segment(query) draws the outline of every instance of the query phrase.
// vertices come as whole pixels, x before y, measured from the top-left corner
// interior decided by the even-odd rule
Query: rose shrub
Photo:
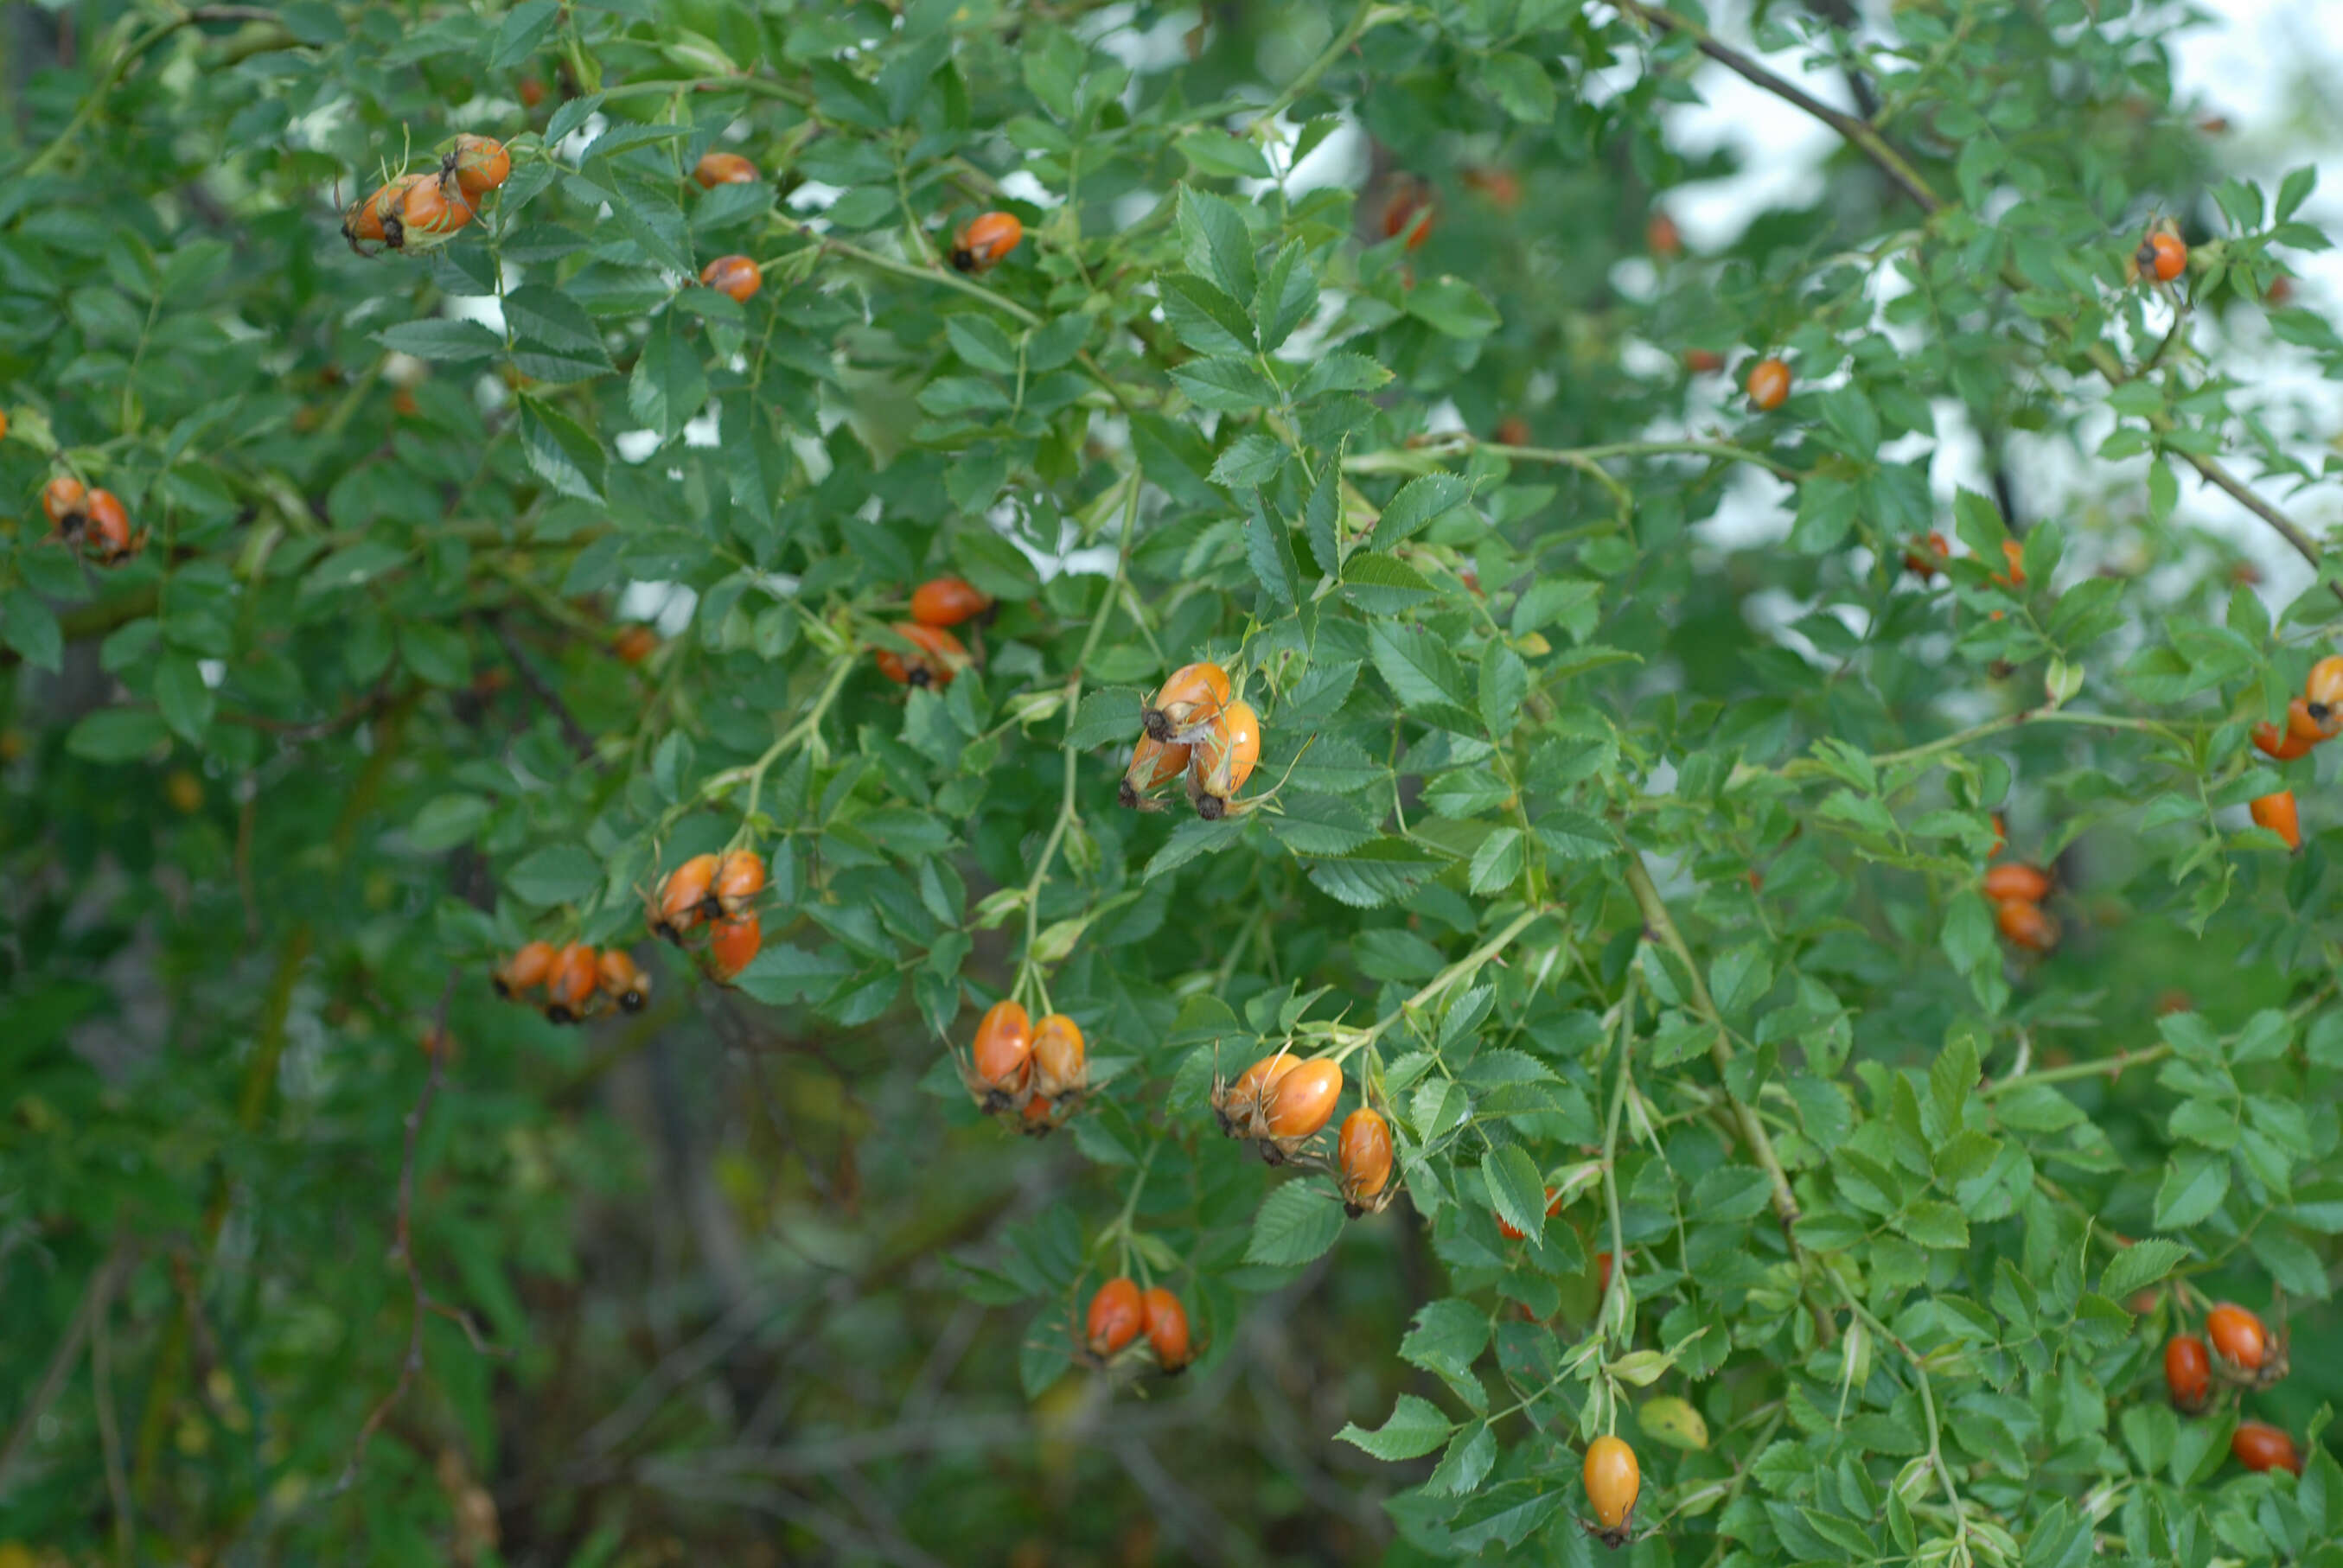
[[[2256,380],[2270,354],[2343,373],[2343,339],[2291,286],[2315,175],[2237,178],[2170,83],[2187,7],[1903,4],[1875,22],[1765,6],[1741,42],[1641,0],[1172,7],[982,0],[746,6],[679,0],[13,9],[18,52],[0,163],[0,1052],[1,1562],[1514,1561],[1785,1563],[2343,1563],[2343,1479],[2326,1438],[2343,1187],[2337,846],[2319,680],[2343,608],[2321,433]],[[1669,206],[1734,163],[1672,142],[1668,111],[1733,75],[1823,119],[1844,143],[1814,186],[1714,243]],[[2165,1353],[2221,1300],[2268,1325],[2263,1363],[2194,1361],[2179,1411]],[[2263,574],[2234,518],[2309,563]]]

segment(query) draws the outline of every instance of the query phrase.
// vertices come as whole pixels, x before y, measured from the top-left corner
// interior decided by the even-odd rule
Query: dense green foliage
[[[2313,180],[2227,181],[2167,76],[2180,6],[1917,0],[1857,37],[1776,6],[1757,43],[1809,48],[1864,110],[1814,197],[1700,255],[1648,219],[1731,161],[1687,162],[1661,134],[1715,47],[1697,15],[1540,0],[1166,8],[954,0],[747,5],[668,0],[201,7],[96,2],[32,14],[0,160],[0,1563],[899,1562],[2343,1563],[2343,1478],[2320,1431],[2343,1380],[2329,1297],[2343,1223],[2340,816],[2304,760],[2254,752],[2343,619],[2343,575],[2281,508],[2315,479],[2266,416],[2239,334],[2343,370],[2343,339],[2276,291]],[[1214,1120],[1214,1079],[1281,1048],[1332,1056],[1392,1126],[1404,1195],[1349,1221],[1323,1172],[1265,1165]],[[1200,658],[1223,663],[1262,718],[1262,763],[1227,818],[1122,810],[1115,789],[1155,684]],[[1055,1137],[1018,1139],[970,1103],[954,1054],[1007,994],[1081,1022],[1093,1091]],[[647,933],[642,895],[687,856],[750,843],[771,861],[761,952],[729,989]],[[340,210],[463,132],[505,139],[512,175],[447,243],[353,255]],[[655,977],[649,1010],[562,1029],[490,990],[489,970],[529,939],[629,948]],[[2219,1298],[2294,1323],[2289,1376],[2176,1413],[2159,1358]],[[1082,1305],[1123,1271],[1180,1293],[1204,1353],[1182,1380],[1081,1363]],[[910,690],[879,673],[912,588],[949,570],[1001,600],[958,679]],[[103,568],[51,537],[42,487],[61,473],[116,492],[148,543]],[[2202,521],[2216,487],[2247,495],[2320,569],[2284,603]],[[1978,883],[1996,853],[2055,870],[2053,950],[2006,944]],[[1578,1456],[1612,1432],[1642,1461],[1633,1545],[1593,1539]],[[989,272],[947,266],[954,232],[988,207],[1017,214],[1025,239]],[[2300,1480],[2229,1459],[2240,1414],[2288,1428],[2311,1461]],[[2170,286],[2126,277],[2142,237],[2168,219],[2192,247]],[[2026,445],[2070,454],[2085,497],[2027,493]],[[2301,849],[2247,823],[2247,801],[2294,788]],[[703,190],[689,176],[711,147],[747,156],[762,177]],[[726,253],[762,265],[745,303],[694,281]],[[1795,384],[1769,414],[1737,389],[1773,354]],[[1953,495],[1930,465],[1976,440],[1985,467]],[[614,654],[626,620],[658,622],[647,659]]]

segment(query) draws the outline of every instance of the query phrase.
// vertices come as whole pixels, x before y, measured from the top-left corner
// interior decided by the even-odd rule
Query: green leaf
[[[1350,1442],[1380,1460],[1397,1461],[1426,1455],[1447,1442],[1455,1426],[1433,1403],[1414,1394],[1401,1394],[1384,1426],[1370,1432],[1351,1422],[1336,1434],[1337,1440]]]
[[[1451,276],[1423,281],[1407,293],[1404,303],[1406,312],[1444,336],[1463,340],[1485,337],[1502,324],[1501,317],[1473,285]]]
[[[1858,387],[1850,383],[1822,393],[1817,400],[1823,422],[1839,450],[1859,461],[1869,462],[1876,457],[1881,437],[1878,413]]]
[[[407,830],[407,840],[415,849],[428,853],[437,853],[471,841],[490,813],[492,804],[482,796],[463,791],[437,796],[418,811]]]
[[[1317,357],[1296,387],[1292,396],[1297,404],[1331,392],[1364,392],[1376,390],[1393,380],[1392,372],[1365,355],[1339,351]]]
[[[2316,187],[2318,176],[2317,166],[2307,164],[2288,171],[2283,179],[2277,197],[2273,222],[2283,224],[2291,219]]]
[[[170,729],[190,743],[199,743],[216,711],[216,695],[203,679],[198,660],[191,655],[176,651],[166,654],[156,667],[154,693],[159,713]]]
[[[1524,661],[1506,645],[1493,641],[1484,647],[1480,669],[1479,695],[1481,714],[1493,737],[1502,741],[1512,734],[1518,721],[1530,688]]]
[[[1493,101],[1513,119],[1531,125],[1551,125],[1558,109],[1557,90],[1540,62],[1520,53],[1503,52],[1482,56],[1473,71],[1475,89]]]
[[[506,884],[521,900],[542,908],[575,901],[598,888],[605,879],[602,862],[588,850],[575,845],[550,845],[536,850],[516,864],[507,874]]]
[[[565,101],[554,113],[544,132],[544,140],[548,146],[560,143],[589,119],[602,106],[603,95],[598,92]]]
[[[62,668],[63,638],[57,618],[44,599],[25,587],[12,588],[0,601],[0,638],[33,666],[55,672]]]
[[[1583,641],[1598,622],[1602,583],[1571,578],[1542,578],[1526,590],[1513,606],[1509,628],[1516,638],[1523,637],[1558,621],[1575,641]]]
[[[1248,139],[1241,139],[1226,132],[1208,127],[1190,132],[1176,142],[1179,151],[1197,171],[1209,176],[1230,178],[1270,178],[1273,172],[1258,145]]]
[[[1522,832],[1514,827],[1500,827],[1484,839],[1472,859],[1468,883],[1474,893],[1487,895],[1510,886],[1521,878],[1524,864],[1524,850]]]
[[[2189,1253],[2189,1249],[2181,1243],[2159,1237],[2143,1239],[2118,1251],[2103,1271],[2099,1292],[2117,1302],[2167,1276]]]
[[[467,685],[470,678],[470,654],[462,632],[453,627],[424,620],[412,620],[402,623],[397,629],[397,648],[403,664],[429,684],[447,690]]]
[[[1544,1230],[1547,1201],[1541,1172],[1529,1153],[1517,1144],[1506,1144],[1492,1151],[1483,1161],[1482,1171],[1492,1203],[1500,1216],[1527,1236],[1535,1236]]]
[[[518,399],[523,448],[529,467],[559,493],[587,501],[599,503],[605,456],[596,437],[563,411],[537,398],[524,396]]]
[[[1377,669],[1403,704],[1411,707],[1444,704],[1470,708],[1473,700],[1463,669],[1446,643],[1425,628],[1409,623],[1378,620],[1369,629],[1370,652]]]
[[[1145,695],[1135,688],[1115,687],[1085,692],[1066,742],[1078,749],[1087,749],[1113,741],[1124,746],[1135,744],[1140,730],[1140,719]]]
[[[817,1002],[831,995],[853,970],[842,949],[833,945],[813,953],[789,943],[768,941],[735,980],[735,986],[757,1000],[774,1006]]]
[[[160,715],[145,709],[102,709],[85,715],[68,734],[65,747],[70,755],[97,763],[117,763],[140,759],[167,743],[169,734]]]
[[[1465,1496],[1475,1492],[1493,1468],[1499,1451],[1496,1440],[1486,1421],[1476,1421],[1457,1431],[1442,1460],[1421,1487],[1426,1496]]]
[[[1548,853],[1564,859],[1595,859],[1615,853],[1619,848],[1617,838],[1606,829],[1601,821],[1583,812],[1564,809],[1545,812],[1534,824],[1541,842]]]
[[[1342,1231],[1344,1216],[1330,1190],[1315,1184],[1291,1181],[1272,1189],[1257,1212],[1245,1255],[1246,1261],[1278,1267],[1295,1267],[1317,1259],[1332,1246]]]
[[[1212,481],[1234,488],[1252,488],[1265,486],[1274,479],[1287,460],[1287,449],[1273,437],[1254,431],[1239,437],[1216,461],[1210,476]]]
[[[1250,300],[1257,287],[1253,240],[1242,213],[1232,203],[1217,196],[1183,185],[1179,196],[1177,221],[1186,265],[1191,272],[1212,280],[1232,300]]]
[[[1312,882],[1332,898],[1355,909],[1372,909],[1403,899],[1451,861],[1406,839],[1383,837],[1339,859],[1317,859],[1309,869]]]
[[[2174,1159],[2157,1192],[2153,1223],[2158,1231],[2184,1231],[2207,1218],[2225,1198],[2230,1186],[2230,1168],[2227,1155],[2185,1150]]]
[[[1272,405],[1279,401],[1279,393],[1253,361],[1232,357],[1199,358],[1173,367],[1170,377],[1197,407],[1223,413],[1246,413]]]
[[[1384,551],[1419,532],[1445,513],[1466,501],[1473,487],[1469,480],[1449,474],[1433,474],[1415,478],[1401,488],[1383,510],[1374,530],[1374,546]]]
[[[972,367],[1006,377],[1014,377],[1020,369],[1017,346],[990,316],[977,312],[964,312],[946,318],[946,333],[955,353]]]
[[[538,54],[558,21],[559,10],[558,0],[525,0],[504,15],[488,64],[488,70],[498,73],[510,72]]]
[[[1183,345],[1198,353],[1214,357],[1248,356],[1255,351],[1253,325],[1243,308],[1223,290],[1195,274],[1174,272],[1159,276],[1158,286],[1168,324]]]
[[[653,323],[628,381],[628,405],[635,417],[659,435],[663,443],[673,440],[701,408],[709,394],[709,382],[695,347],[674,330],[672,315],[663,315]]]
[[[506,323],[514,338],[513,363],[525,374],[545,381],[562,384],[588,380],[615,369],[598,330],[578,300],[551,286],[531,283],[510,292],[504,303]],[[662,316],[658,327],[665,328],[669,319]]]
[[[1367,550],[1353,554],[1342,566],[1343,597],[1370,616],[1387,617],[1400,613],[1435,596],[1437,589],[1413,568],[1395,558]]]
[[[1512,789],[1503,778],[1493,770],[1467,768],[1443,774],[1425,788],[1422,799],[1437,815],[1453,820],[1467,819],[1503,804],[1512,795]]]
[[[1936,1250],[1963,1249],[1968,1245],[1968,1226],[1963,1212],[1952,1203],[1924,1200],[1909,1205],[1896,1220],[1897,1229],[1920,1246]]]
[[[1192,816],[1182,819],[1161,849],[1151,859],[1141,879],[1149,882],[1179,868],[1203,854],[1221,851],[1234,844],[1245,826],[1244,819],[1231,815],[1212,821]]]
[[[1272,352],[1283,345],[1293,330],[1315,310],[1319,294],[1315,274],[1308,265],[1302,242],[1294,238],[1282,246],[1260,281],[1252,309],[1262,350]]]
[[[420,358],[437,361],[457,361],[483,359],[504,352],[504,341],[482,323],[471,320],[433,317],[398,324],[377,332],[375,336],[386,347]]]
[[[1485,1409],[1487,1392],[1471,1368],[1490,1340],[1490,1323],[1486,1313],[1465,1300],[1451,1298],[1431,1302],[1420,1309],[1398,1349],[1401,1360],[1440,1377],[1454,1392],[1476,1409]]]
[[[1251,515],[1246,527],[1247,558],[1262,589],[1266,609],[1274,612],[1289,611],[1298,603],[1298,568],[1285,523],[1264,507],[1257,491],[1252,497]]]

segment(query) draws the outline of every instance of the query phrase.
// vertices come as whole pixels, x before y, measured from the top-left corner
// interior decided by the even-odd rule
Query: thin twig
[[[1946,205],[1911,165],[1868,123],[1826,104],[1729,46],[1687,19],[1638,0],[1612,0],[1621,11],[1661,30],[1680,33],[1691,40],[1698,50],[1763,89],[1785,99],[1825,122],[1873,160],[1925,212],[1933,216]]]
[[[433,1298],[425,1286],[413,1243],[412,1217],[420,1132],[441,1086],[452,1048],[446,1035],[447,1016],[461,970],[451,967],[431,1025],[430,1067],[416,1102],[405,1119],[402,1163],[398,1181],[392,1255],[403,1267],[411,1296],[410,1331],[396,1383],[367,1416],[334,1493],[345,1493],[355,1482],[371,1441],[410,1390],[424,1363],[423,1332],[426,1315],[439,1315],[459,1323],[475,1351],[488,1356],[505,1354],[485,1340],[468,1312]]]
[[[38,1422],[63,1391],[98,1314],[104,1312],[134,1258],[131,1244],[126,1238],[118,1239],[91,1276],[76,1310],[32,1394],[0,1447],[0,1496],[5,1496],[7,1475]]]
[[[92,1392],[100,1440],[104,1473],[114,1516],[116,1563],[126,1565],[134,1559],[136,1523],[124,1459],[124,1449],[114,1401],[109,1306],[102,1304],[94,1316],[91,1332]]]
[[[527,656],[502,617],[491,617],[492,630],[525,686],[555,718],[567,742],[582,762],[591,760],[596,749],[592,739],[555,689],[547,682]]]

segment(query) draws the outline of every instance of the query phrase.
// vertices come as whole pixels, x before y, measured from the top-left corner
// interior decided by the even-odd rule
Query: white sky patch
[[[2314,160],[2342,127],[2323,86],[2343,72],[2343,6],[2297,0],[2210,0],[2207,24],[2178,36],[2171,49],[2177,102],[2226,116],[2232,128],[2211,144],[2229,173],[2255,180],[2272,196],[2288,168]],[[1733,176],[1673,187],[1663,201],[1694,253],[1728,247],[1767,209],[1811,205],[1824,191],[1823,164],[1838,151],[1837,135],[1808,115],[1711,63],[1694,78],[1704,101],[1670,106],[1664,130],[1671,146],[1693,158],[1730,147],[1742,166]],[[2109,462],[2093,455],[2112,424],[2095,378],[2062,394],[2066,407],[2088,411],[2073,436],[2009,434],[2006,458],[2023,518],[2074,520],[2095,509],[2127,517],[2145,512],[2147,461]],[[2248,378],[2235,400],[2265,419],[2293,452],[2316,467],[2343,416],[2343,387],[2325,380],[2307,355],[2278,341],[2254,311],[2238,309],[2223,328],[2200,317],[2191,329],[2212,360]],[[2222,536],[2262,570],[2264,597],[2276,606],[2294,598],[2311,580],[2308,567],[2263,522],[2181,466],[2177,517]],[[1737,549],[1785,535],[1795,497],[1775,480],[1744,471],[1702,535],[1717,547]],[[1946,507],[1956,487],[1992,493],[1983,444],[1963,408],[1947,399],[1936,406],[1938,441],[1930,463],[1931,489]],[[1718,15],[1716,32],[1818,98],[1844,108],[1850,103],[1844,77],[1833,67],[1806,68],[1805,49],[1763,54],[1749,45],[1745,6]],[[2233,455],[2229,465],[2316,535],[2343,522],[2343,488],[2326,482],[2293,495],[2291,479],[2256,482],[2252,464]],[[2301,304],[2323,310],[2343,296],[2343,249],[2286,255]],[[1715,390],[1686,406],[1684,429],[1650,432],[1735,437],[1743,401],[1720,377],[1701,377]],[[2298,216],[2343,236],[2343,180],[2328,179],[2308,201]],[[1883,268],[1869,291],[1882,305],[1907,286]],[[1586,95],[1594,98],[1623,65],[1588,75]],[[2068,578],[2075,570],[2077,532],[2070,526]],[[1614,276],[1624,289],[1635,280],[1624,268]]]

